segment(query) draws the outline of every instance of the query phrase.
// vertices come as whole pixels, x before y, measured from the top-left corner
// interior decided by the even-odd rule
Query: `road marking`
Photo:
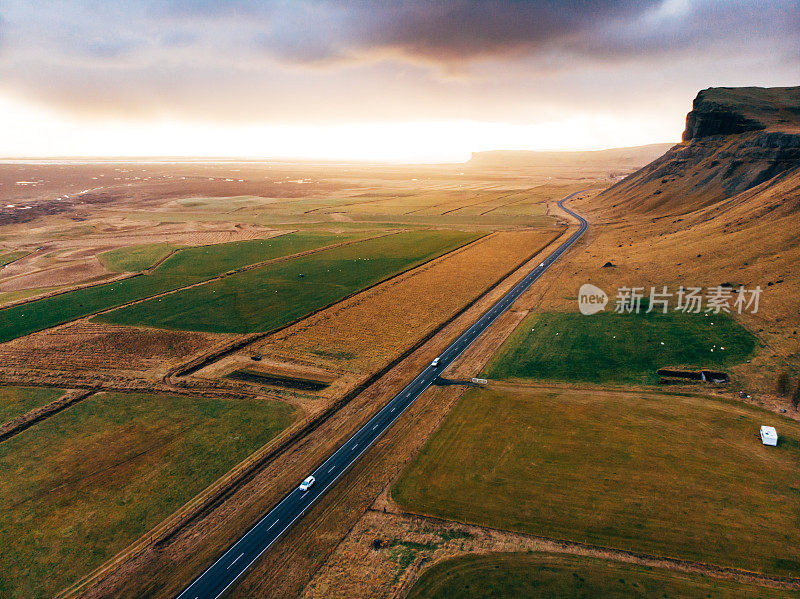
[[[394,412],[395,411],[395,407],[392,407],[390,411],[390,412]]]
[[[269,526],[267,530],[269,530],[276,525],[279,521],[280,520],[276,520],[273,524]]]
[[[334,466],[328,470],[328,473],[330,473],[337,467],[335,466]]]
[[[374,425],[376,426],[373,426],[372,430],[375,430],[378,426],[378,424]]]
[[[351,451],[354,451],[358,446],[358,444],[355,444],[351,449]]]
[[[569,195],[559,202],[559,206],[581,221],[579,230],[572,235],[550,258],[546,260],[541,272],[553,262],[575,243],[588,228],[586,221],[568,209],[564,207],[562,203],[580,193],[576,192]],[[415,378],[412,384],[420,384],[427,383],[415,396],[415,398],[424,392],[439,376],[428,367]],[[480,325],[482,329],[475,334],[474,338],[478,337],[485,329],[493,323],[502,311],[499,305],[495,305],[494,309],[484,315],[473,327]],[[274,538],[261,551],[257,556],[234,577],[216,597],[218,598],[275,542]],[[519,297],[532,282],[536,281],[541,273],[532,273],[527,276],[526,284],[519,283],[512,291],[514,298]],[[203,578],[210,573],[212,568],[229,554],[239,542],[241,542],[257,529],[259,522],[254,527],[198,578],[195,582],[199,582]],[[342,476],[343,471],[322,489],[311,499],[312,503],[337,481]],[[379,437],[368,441],[360,453],[352,459],[345,469],[354,463]],[[286,526],[278,535],[278,537],[291,527],[305,512],[305,507]],[[292,491],[272,510],[273,512],[284,503],[296,495]],[[395,416],[386,426],[387,429],[399,416]],[[181,597],[190,590],[194,583],[179,596]],[[327,459],[326,463],[336,455],[339,449]],[[403,407],[403,411],[409,406],[410,402]],[[505,301],[510,301],[512,296],[508,296]],[[279,522],[279,520],[272,524],[269,529]],[[262,521],[269,517],[267,513]],[[380,425],[376,425],[372,428],[374,430]],[[356,450],[357,445],[351,449]],[[344,450],[344,444],[340,449]],[[430,382],[426,381],[430,377]]]
[[[231,564],[225,569],[228,569],[234,565],[244,554],[245,553],[241,553],[238,557],[231,562]]]

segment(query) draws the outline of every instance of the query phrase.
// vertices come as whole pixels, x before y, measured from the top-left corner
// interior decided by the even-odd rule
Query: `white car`
[[[315,483],[315,479],[313,476],[309,476],[300,484],[299,489],[300,491],[305,492]]]
[[[440,358],[438,357],[431,362],[431,367],[435,367],[434,368],[438,367],[440,360]]]
[[[544,262],[543,262],[541,263],[540,263],[539,267],[544,267]]]

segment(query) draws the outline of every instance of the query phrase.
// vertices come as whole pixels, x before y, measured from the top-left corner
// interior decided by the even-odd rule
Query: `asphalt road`
[[[308,491],[303,492],[296,488],[268,513],[181,593],[178,599],[214,599],[222,595],[270,546],[303,515],[306,509],[327,491],[335,482],[437,378],[442,371],[448,366],[468,347],[578,239],[588,228],[587,221],[564,206],[564,202],[580,192],[574,192],[557,203],[561,208],[579,220],[580,228],[574,233],[459,337],[441,355],[438,367],[428,366],[313,472],[316,482]]]

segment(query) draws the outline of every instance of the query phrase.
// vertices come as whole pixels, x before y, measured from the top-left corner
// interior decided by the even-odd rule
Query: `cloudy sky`
[[[0,156],[84,155],[187,155],[439,161],[465,160],[471,151],[490,149],[593,149],[679,140],[685,115],[697,90],[711,86],[800,85],[800,0],[752,1],[675,0],[475,1],[181,0],[47,1],[0,0]]]

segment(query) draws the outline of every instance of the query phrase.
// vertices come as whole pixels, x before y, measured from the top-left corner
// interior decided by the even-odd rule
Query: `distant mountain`
[[[466,165],[477,168],[496,168],[509,169],[579,167],[595,170],[617,170],[626,172],[637,169],[657,158],[675,144],[661,143],[642,146],[591,151],[565,151],[551,152],[529,151],[494,151],[474,152]]]
[[[745,87],[741,88],[712,88],[701,91],[694,100],[692,111],[688,114],[682,142],[669,149],[664,155],[605,191],[601,197],[604,204],[620,213],[681,214],[730,198],[770,180],[777,176],[800,168],[800,87],[776,88]]]

